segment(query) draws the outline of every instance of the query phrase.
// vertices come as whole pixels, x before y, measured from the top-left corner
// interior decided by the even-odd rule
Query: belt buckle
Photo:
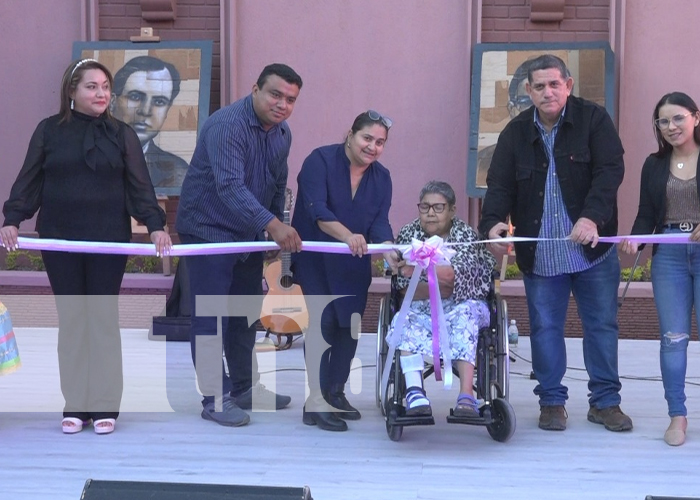
[[[678,225],[679,229],[683,232],[692,232],[694,228],[694,224],[689,222],[683,222]]]

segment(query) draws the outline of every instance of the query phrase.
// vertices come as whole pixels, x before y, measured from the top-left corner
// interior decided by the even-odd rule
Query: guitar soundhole
[[[288,275],[285,275],[280,277],[280,285],[284,288],[289,288],[293,286],[293,280],[292,276]]]

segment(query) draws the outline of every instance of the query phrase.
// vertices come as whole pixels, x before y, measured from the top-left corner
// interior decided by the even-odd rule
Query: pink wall
[[[316,147],[342,141],[356,115],[370,108],[390,116],[394,122],[381,162],[391,170],[394,187],[391,221],[395,231],[417,214],[415,206],[420,188],[426,181],[436,178],[450,182],[457,193],[460,215],[467,215],[466,178],[467,136],[469,117],[471,3],[463,0],[440,0],[438,9],[435,3],[422,0],[354,0],[350,2],[330,2],[326,0],[298,0],[291,4],[270,0],[239,0],[224,16],[222,32],[222,53],[228,52],[232,65],[228,68],[233,100],[249,92],[263,66],[271,62],[286,62],[302,76],[304,85],[290,122],[294,138],[290,158],[290,186],[296,192],[296,176],[305,157]],[[224,47],[224,31],[231,28],[234,46]]]
[[[72,42],[81,37],[81,2],[77,0],[24,0],[0,2],[0,51],[2,55],[2,70],[0,74],[0,107],[2,111],[0,145],[0,203],[7,199],[11,185],[22,165],[30,137],[39,121],[45,117],[58,112],[61,76],[71,59]],[[22,230],[33,230],[33,223],[28,221],[22,225]]]
[[[700,102],[700,66],[698,62],[697,51],[700,46],[700,31],[697,27],[697,21],[700,17],[700,3],[696,0],[674,0],[672,10],[667,0],[626,0],[623,28],[623,50],[621,62],[620,101],[620,133],[626,152],[625,157],[626,175],[618,197],[620,205],[620,233],[628,234],[637,211],[641,170],[645,157],[657,150],[651,120],[654,107],[663,94],[676,90],[688,93],[696,102]]]
[[[299,71],[306,82],[291,122],[295,139],[290,160],[292,188],[303,159],[315,147],[342,139],[356,114],[370,107],[389,115],[396,121],[382,160],[392,172],[395,188],[391,216],[395,231],[414,215],[418,189],[434,176],[451,182],[457,191],[460,216],[467,217],[466,180],[467,133],[469,120],[470,56],[479,1],[441,0],[439,5],[423,0],[354,0],[350,2],[329,2],[325,0],[296,0],[282,8],[279,0],[239,0],[222,4],[222,79],[229,79],[232,100],[247,93],[264,64],[274,61],[287,62]],[[619,195],[621,232],[627,232],[636,213],[641,165],[654,146],[649,114],[661,94],[677,88],[700,100],[696,87],[700,74],[693,52],[700,44],[700,33],[693,24],[700,16],[700,1],[676,0],[670,10],[666,0],[615,0],[614,40],[620,40],[620,131],[626,151],[627,174]],[[26,0],[0,3],[0,49],[2,56],[0,107],[3,111],[0,139],[0,201],[7,198],[10,185],[20,167],[30,135],[39,120],[57,110],[59,78],[70,57],[72,41],[85,38],[85,22],[80,20],[97,0]]]

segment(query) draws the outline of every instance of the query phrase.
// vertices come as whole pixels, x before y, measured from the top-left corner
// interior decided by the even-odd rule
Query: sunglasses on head
[[[365,113],[367,113],[368,117],[373,121],[378,121],[382,123],[387,129],[390,129],[394,122],[389,118],[380,114],[380,113],[374,110],[369,110]]]

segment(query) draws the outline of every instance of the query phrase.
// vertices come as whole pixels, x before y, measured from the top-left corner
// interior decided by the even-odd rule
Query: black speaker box
[[[153,318],[152,326],[147,337],[151,340],[182,341],[190,342],[191,317],[175,317],[159,316]]]
[[[206,484],[152,482],[118,481],[107,481],[87,479],[82,493],[81,500],[313,500],[308,487],[284,487]]]
[[[148,336],[149,340],[185,341],[190,342],[191,315],[190,304],[189,281],[186,263],[186,259],[184,258],[179,260],[174,279],[170,296],[166,304],[165,310],[160,316],[154,317]]]
[[[645,500],[700,500],[699,498],[695,497],[681,497],[675,496],[671,497],[667,496],[657,496],[649,495],[645,497]]]

